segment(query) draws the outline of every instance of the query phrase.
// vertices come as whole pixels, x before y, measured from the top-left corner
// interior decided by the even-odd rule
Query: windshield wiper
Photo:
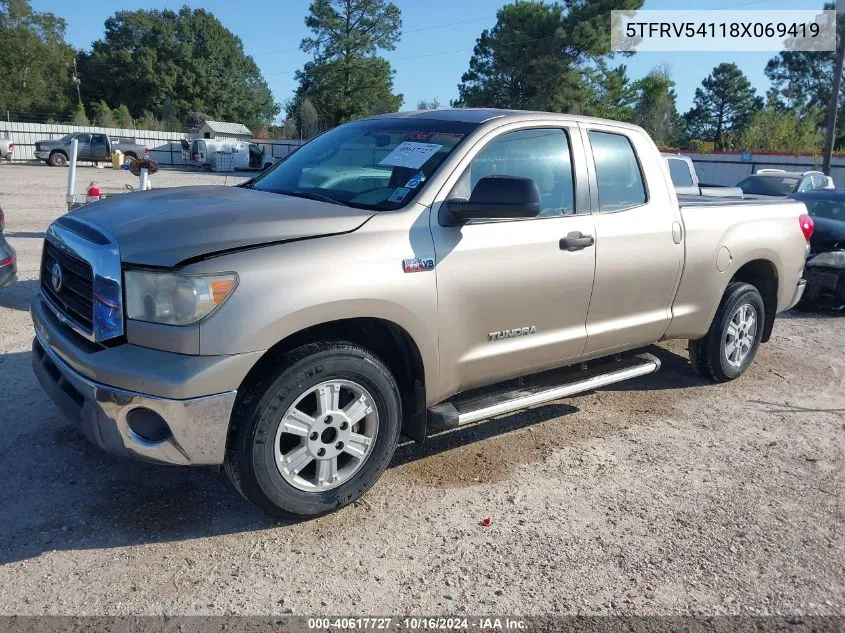
[[[298,190],[296,191],[275,191],[279,194],[315,200],[343,206],[349,206],[342,202],[322,194]]]

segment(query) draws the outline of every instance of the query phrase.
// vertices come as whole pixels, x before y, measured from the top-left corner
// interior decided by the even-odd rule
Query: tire
[[[377,357],[363,348],[344,341],[334,341],[305,345],[283,355],[273,364],[280,369],[260,377],[244,390],[235,408],[224,469],[236,489],[249,501],[274,517],[299,519],[314,517],[333,511],[358,499],[372,486],[389,464],[399,440],[402,415],[399,389],[391,373]],[[320,387],[327,398],[337,392],[336,402],[320,405]],[[322,448],[325,457],[316,457]],[[363,451],[363,457],[352,457]]]
[[[67,155],[63,152],[59,151],[55,151],[51,153],[48,159],[48,164],[55,167],[62,167],[68,165],[68,159]]]
[[[135,160],[137,160],[137,155],[134,153],[132,152],[128,152],[124,154],[125,159],[126,158],[130,158],[134,161]]]
[[[726,382],[735,379],[744,373],[753,361],[761,341],[765,319],[765,312],[762,298],[758,290],[752,285],[742,282],[731,282],[727,288],[708,332],[702,339],[690,340],[688,348],[691,364],[697,373],[716,382]],[[736,336],[743,344],[729,346]],[[742,314],[753,316],[753,326],[747,316],[743,317]],[[744,307],[745,313],[739,313]]]

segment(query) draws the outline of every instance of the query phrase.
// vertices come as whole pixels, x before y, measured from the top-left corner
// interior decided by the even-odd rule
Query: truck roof
[[[369,118],[375,119],[394,118],[414,118],[474,123],[480,124],[495,119],[505,119],[524,120],[558,118],[562,121],[573,121],[591,123],[611,124],[615,126],[639,130],[638,126],[617,121],[564,113],[553,113],[538,111],[519,110],[488,108],[453,108],[449,109],[419,110],[381,114]]]

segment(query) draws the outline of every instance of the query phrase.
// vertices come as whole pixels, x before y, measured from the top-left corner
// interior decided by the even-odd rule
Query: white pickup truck
[[[693,161],[687,156],[679,154],[663,153],[662,155],[666,161],[676,193],[680,196],[698,195],[714,197],[726,197],[743,198],[743,190],[737,187],[701,184]]]

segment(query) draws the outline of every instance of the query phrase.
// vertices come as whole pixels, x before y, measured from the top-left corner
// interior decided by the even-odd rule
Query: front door
[[[91,134],[87,133],[84,133],[76,136],[78,145],[77,150],[77,160],[90,160],[91,153]]]
[[[595,251],[592,246],[568,248],[560,242],[570,234],[593,235],[583,149],[577,128],[555,127],[515,129],[499,134],[477,151],[446,198],[469,197],[475,184],[484,176],[505,175],[533,178],[540,192],[542,211],[537,218],[514,220],[474,220],[461,226],[450,226],[445,216],[432,213],[431,226],[435,246],[440,342],[440,367],[444,388],[451,393],[578,361],[582,354],[586,337],[585,323],[593,281]]]

